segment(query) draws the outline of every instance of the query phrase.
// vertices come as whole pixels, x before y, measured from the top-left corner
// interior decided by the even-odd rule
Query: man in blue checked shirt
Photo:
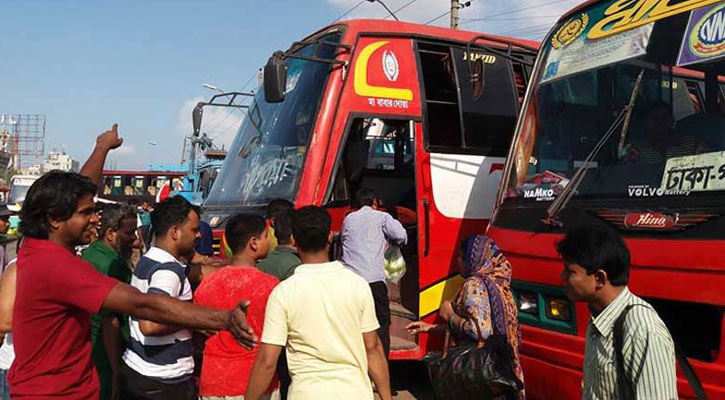
[[[385,212],[379,211],[380,202],[373,190],[369,188],[362,188],[357,193],[355,199],[360,208],[356,211],[348,214],[344,220],[341,232],[342,253],[342,263],[349,267],[369,283],[374,298],[376,315],[380,326],[378,331],[387,359],[390,349],[390,311],[384,264],[384,255],[388,244],[403,245],[407,243],[407,234],[401,223]]]

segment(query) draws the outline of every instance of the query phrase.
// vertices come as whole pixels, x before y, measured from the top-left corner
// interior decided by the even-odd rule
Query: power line
[[[407,3],[399,8],[393,11],[393,14],[396,14],[419,0],[412,0]],[[386,15],[383,19],[386,19],[390,17],[390,15]]]
[[[446,12],[437,17],[434,18],[424,24],[424,25],[428,25],[450,14],[451,12],[450,10]]]
[[[347,15],[353,11],[365,2],[367,0],[361,0],[354,6],[332,21],[332,23],[336,22],[343,18]]]
[[[539,25],[531,26],[528,27],[515,29],[502,32],[498,33],[500,35],[505,35],[516,34],[521,35],[544,30],[548,31],[551,27],[551,24],[543,24]]]
[[[485,20],[487,21],[503,21],[520,20],[541,19],[545,19],[556,18],[560,17],[560,14],[554,14],[552,15],[529,16],[523,17],[513,17],[495,18],[491,18]],[[474,22],[471,20],[467,19],[465,20],[469,21]]]
[[[252,81],[254,78],[254,77],[258,76],[259,72],[255,71],[248,80],[243,86],[241,90],[243,93],[244,91]]]
[[[503,16],[512,14],[524,11],[556,4],[566,2],[577,1],[581,0],[557,0],[550,2],[536,5],[508,11],[497,14],[490,15],[485,17],[473,19],[465,22],[467,24],[474,22],[488,20],[495,17]]]

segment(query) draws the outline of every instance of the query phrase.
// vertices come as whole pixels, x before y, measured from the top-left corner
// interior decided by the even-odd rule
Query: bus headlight
[[[546,310],[546,314],[548,318],[562,321],[569,321],[571,318],[571,306],[570,301],[564,298],[554,297],[546,297],[545,306]]]
[[[535,293],[519,291],[517,294],[517,300],[519,311],[522,312],[533,315],[538,315],[538,297]]]
[[[209,224],[211,228],[215,228],[219,225],[221,221],[221,217],[219,216],[213,216],[210,220]]]

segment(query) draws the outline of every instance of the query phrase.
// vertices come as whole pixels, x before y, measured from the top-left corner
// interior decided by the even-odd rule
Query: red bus
[[[297,207],[312,204],[326,207],[333,216],[333,230],[339,230],[353,194],[361,187],[373,187],[391,210],[406,210],[398,215],[408,231],[409,243],[403,250],[408,270],[398,285],[391,285],[392,314],[392,359],[421,359],[429,349],[426,336],[418,339],[405,333],[404,326],[412,320],[434,320],[440,303],[459,287],[461,280],[446,280],[457,273],[453,258],[458,240],[475,232],[484,232],[489,220],[520,105],[538,47],[538,43],[463,31],[384,20],[351,20],[326,27],[272,57],[265,73],[265,90],[258,91],[249,108],[220,173],[204,205],[204,219],[214,228],[218,250],[226,218],[242,210],[263,210],[268,201],[279,198],[291,200]]]
[[[632,264],[629,288],[652,304],[670,329],[673,337],[687,355],[711,399],[725,399],[725,256],[721,253],[725,240],[724,195],[725,185],[725,58],[725,1],[602,0],[586,2],[563,16],[547,36],[536,63],[504,171],[504,179],[488,232],[513,264],[515,295],[523,328],[522,356],[528,399],[581,399],[585,335],[590,313],[584,304],[572,304],[567,298],[560,277],[563,265],[554,248],[566,230],[586,224],[608,225],[620,231],[630,248]],[[695,398],[681,374],[677,384],[681,398]]]

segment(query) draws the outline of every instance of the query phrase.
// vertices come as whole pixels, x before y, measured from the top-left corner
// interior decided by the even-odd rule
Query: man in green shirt
[[[136,211],[132,206],[117,204],[106,204],[101,211],[101,222],[99,232],[99,239],[88,247],[82,254],[82,258],[91,264],[101,273],[125,283],[130,283],[131,277],[131,272],[127,266],[127,262],[133,243],[136,239],[137,216]],[[104,400],[120,398],[118,382],[121,364],[121,349],[125,348],[129,338],[128,317],[105,312],[92,316],[91,320],[92,330],[92,355],[99,377],[101,392],[100,399]]]
[[[301,264],[301,260],[297,253],[296,247],[292,235],[292,230],[291,215],[293,208],[291,203],[287,202],[289,206],[286,211],[278,210],[271,222],[274,234],[277,240],[277,246],[268,255],[268,256],[257,263],[257,267],[262,271],[276,277],[282,281],[292,276],[296,268]],[[286,400],[289,387],[291,382],[284,348],[277,362],[277,373],[280,383],[280,400]],[[276,201],[283,205],[282,201]]]
[[[301,264],[292,236],[290,212],[289,211],[275,217],[273,221],[274,234],[278,243],[276,248],[264,259],[257,263],[257,267],[264,272],[276,277],[281,281],[291,276],[294,272],[295,268]]]

